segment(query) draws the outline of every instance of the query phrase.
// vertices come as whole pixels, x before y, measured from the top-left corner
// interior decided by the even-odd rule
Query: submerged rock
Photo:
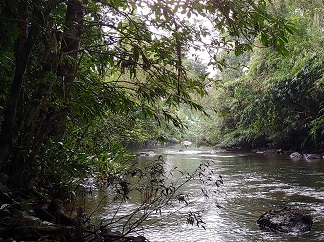
[[[301,233],[305,232],[310,231],[313,223],[312,217],[304,211],[299,209],[286,207],[280,210],[271,210],[267,212],[260,216],[260,217],[257,221],[257,223],[260,227],[276,231],[287,233]]]
[[[321,159],[321,155],[317,154],[307,153],[303,154],[303,155],[298,152],[292,152],[294,153],[290,154],[290,159],[295,160],[295,161],[300,160],[304,158],[307,161],[315,160],[319,160]]]
[[[180,144],[186,148],[192,145],[192,142],[190,141],[185,140],[185,141],[180,142]]]
[[[303,158],[302,154],[301,154],[298,152],[292,152],[294,153],[290,154],[290,158],[293,160],[301,160]]]
[[[141,236],[126,236],[121,233],[122,232],[117,231],[113,232],[110,228],[102,228],[100,235],[103,239],[104,237],[104,242],[148,242],[148,241],[145,237]]]
[[[309,160],[307,161],[312,160],[317,160],[321,159],[321,156],[318,154],[304,154],[304,156],[305,160]]]
[[[137,153],[137,156],[150,156],[151,157],[156,155],[157,154],[153,151],[143,151],[145,152],[141,152]]]

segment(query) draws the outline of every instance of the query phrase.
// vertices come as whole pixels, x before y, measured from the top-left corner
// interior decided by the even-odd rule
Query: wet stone
[[[290,208],[286,207],[280,210],[271,210],[261,215],[257,222],[258,225],[263,228],[275,231],[287,233],[294,233],[298,234],[310,231],[313,223],[312,217],[305,211],[295,208]]]

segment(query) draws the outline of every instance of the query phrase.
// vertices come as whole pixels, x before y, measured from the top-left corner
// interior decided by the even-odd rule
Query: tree
[[[296,26],[296,31],[289,38],[287,46],[290,55],[284,56],[280,55],[273,49],[255,49],[249,61],[244,62],[249,64],[245,73],[233,72],[231,68],[226,68],[221,77],[225,84],[216,96],[215,108],[222,114],[216,118],[219,124],[218,129],[222,131],[216,139],[221,146],[230,147],[230,146],[246,148],[271,146],[288,149],[319,149],[323,147],[323,138],[321,125],[323,120],[322,114],[323,92],[322,86],[323,70],[322,56],[323,32],[317,19],[322,13],[322,1],[316,1],[309,2],[301,1],[279,1],[273,7],[272,11],[287,15]],[[231,62],[233,55],[225,55],[226,64]],[[233,73],[240,74],[234,77]]]
[[[203,108],[192,100],[190,92],[194,91],[201,95],[206,93],[204,79],[194,79],[189,77],[183,61],[186,48],[193,47],[197,50],[208,47],[209,53],[217,53],[217,49],[234,49],[237,54],[252,47],[254,37],[260,35],[262,44],[275,47],[280,53],[285,53],[286,31],[291,31],[291,26],[282,18],[268,14],[266,1],[167,1],[111,1],[107,0],[95,1],[88,0],[24,1],[20,0],[12,1],[7,0],[1,3],[0,18],[5,24],[1,26],[1,51],[0,55],[1,75],[1,107],[5,108],[1,115],[0,156],[1,169],[4,173],[25,175],[27,184],[31,176],[30,170],[41,151],[50,142],[61,142],[68,126],[79,129],[109,111],[110,115],[123,114],[138,111],[159,121],[162,115],[176,125],[181,126],[181,120],[172,114],[172,108],[182,102],[187,103],[192,109],[203,110]],[[212,23],[213,29],[195,25],[189,21],[193,15],[207,19]],[[198,44],[204,42],[203,36],[210,38],[211,42],[205,45]],[[158,106],[160,100],[164,100],[164,107]]]

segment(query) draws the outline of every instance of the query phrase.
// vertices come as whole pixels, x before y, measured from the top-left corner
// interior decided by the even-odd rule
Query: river
[[[217,187],[213,187],[208,196],[202,196],[201,188],[202,184],[196,181],[186,184],[181,191],[186,194],[187,206],[183,203],[172,203],[164,208],[157,214],[153,214],[144,224],[139,234],[143,235],[152,242],[159,242],[178,241],[182,242],[255,241],[324,241],[324,177],[324,160],[314,161],[293,161],[289,159],[289,154],[273,154],[235,153],[216,151],[206,148],[190,148],[179,152],[179,146],[170,146],[151,149],[158,155],[162,155],[165,168],[171,170],[175,167],[184,172],[192,172],[203,163],[209,162],[209,169],[213,171],[213,179],[217,179],[220,174],[224,183]],[[266,231],[259,228],[256,222],[260,215],[269,210],[282,208],[285,206],[294,206],[308,210],[312,214],[314,223],[311,231],[301,236],[284,234]],[[85,198],[88,212],[96,207],[97,218],[104,223],[112,217],[116,217],[128,214],[138,206],[138,198],[130,196],[131,200],[120,206],[110,200],[103,200],[101,191]],[[201,218],[204,223],[199,226],[187,224],[185,215],[192,211],[200,211]],[[153,157],[139,157],[140,161],[156,159],[157,155]],[[179,179],[173,176],[169,179]],[[100,207],[98,210],[98,204],[101,200]],[[178,211],[179,206],[183,208]]]

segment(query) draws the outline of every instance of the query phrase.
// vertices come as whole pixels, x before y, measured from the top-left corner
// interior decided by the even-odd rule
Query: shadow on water
[[[196,227],[188,224],[176,214],[168,217],[153,225],[148,222],[143,233],[151,242],[178,241],[184,242],[243,241],[324,241],[324,216],[322,212],[324,208],[324,160],[308,162],[303,160],[299,161],[291,161],[288,154],[252,154],[219,152],[204,148],[179,151],[179,146],[154,149],[154,152],[163,156],[167,167],[177,166],[179,170],[191,172],[197,168],[201,162],[213,161],[212,165],[215,172],[223,177],[225,184],[218,188],[213,197],[209,198],[199,198],[188,206],[186,212],[197,209],[201,210],[206,229]],[[308,210],[313,216],[314,223],[312,231],[301,236],[288,235],[262,230],[256,225],[256,221],[260,215],[269,210],[281,208],[287,206],[294,206]],[[112,204],[104,204],[101,211],[103,214],[102,219],[109,219]],[[200,188],[197,183],[186,186],[184,190],[194,196]],[[121,212],[126,214],[137,206],[129,201]],[[173,207],[165,207],[166,211],[172,211]],[[141,157],[138,159],[154,159],[151,157]],[[223,208],[217,208],[216,204],[220,204]]]

